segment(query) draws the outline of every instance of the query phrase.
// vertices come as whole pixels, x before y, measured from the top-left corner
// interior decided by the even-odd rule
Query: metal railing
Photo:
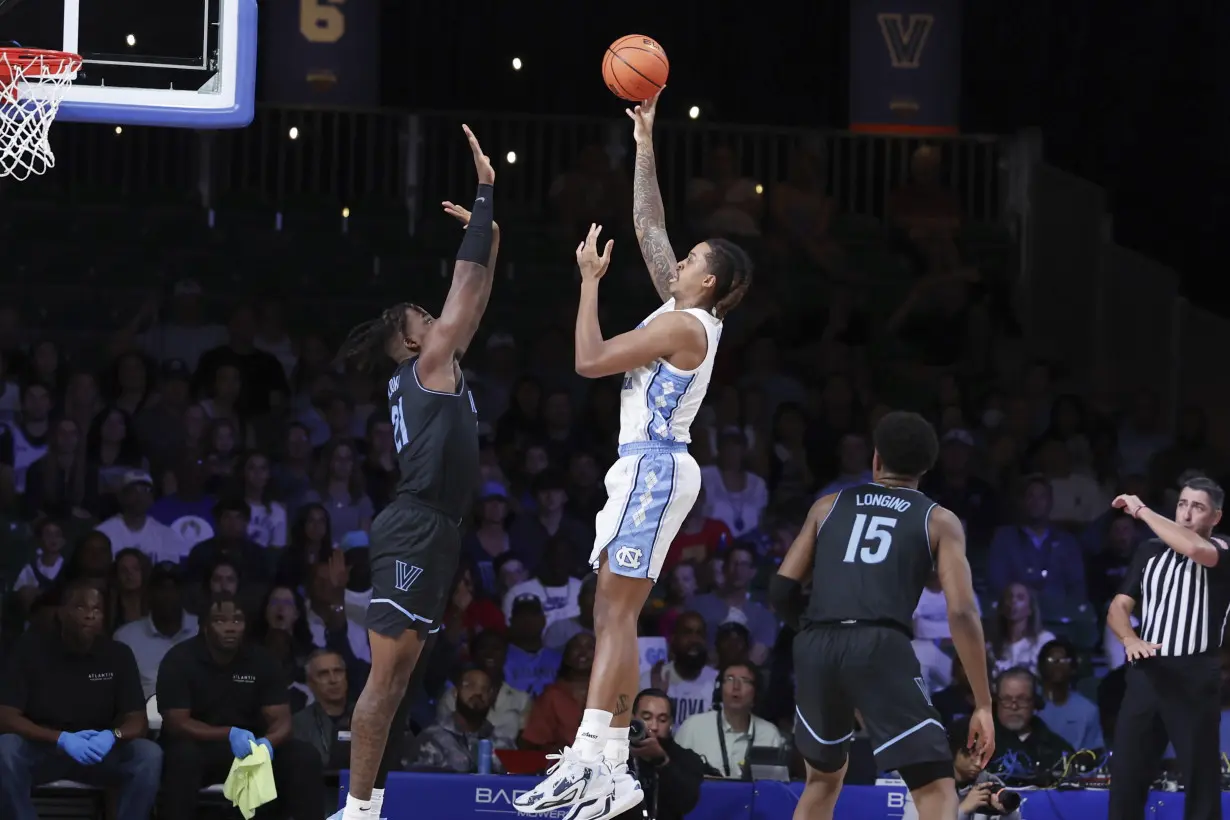
[[[51,133],[58,166],[46,176],[6,190],[7,197],[115,201],[134,198],[225,206],[230,203],[257,203],[282,208],[315,204],[400,210],[461,195],[472,186],[472,170],[459,127],[463,121],[471,125],[498,166],[502,202],[534,217],[550,214],[550,188],[588,146],[600,146],[613,166],[630,173],[631,129],[627,120],[505,114],[331,110],[262,105],[249,128],[209,132],[58,122]],[[889,192],[907,179],[910,155],[923,140],[831,131],[726,125],[687,121],[661,121],[655,136],[664,197],[670,207],[682,207],[689,181],[703,174],[710,152],[719,145],[733,150],[743,175],[768,188],[787,176],[793,151],[804,146],[820,159],[828,190],[842,211],[882,217]],[[997,222],[1002,210],[1001,148],[998,138],[977,135],[925,140],[941,148],[946,185],[959,194],[969,217],[976,221]]]

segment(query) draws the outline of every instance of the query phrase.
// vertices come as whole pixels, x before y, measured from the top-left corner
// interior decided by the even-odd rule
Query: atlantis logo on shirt
[[[255,684],[257,678],[253,675],[245,674],[234,674],[232,678],[233,682],[238,683],[251,684]]]
[[[114,676],[113,672],[99,672],[95,673],[89,673],[86,678],[91,682],[108,682],[113,680]]]

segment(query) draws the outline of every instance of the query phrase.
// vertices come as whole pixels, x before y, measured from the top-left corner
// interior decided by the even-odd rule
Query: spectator
[[[160,366],[156,395],[134,415],[133,421],[142,452],[153,454],[158,465],[172,464],[183,457],[182,449],[188,442],[184,419],[191,400],[190,389],[191,372],[183,361],[171,358]]]
[[[106,637],[102,594],[86,580],[72,581],[64,588],[58,633],[27,632],[16,644],[0,686],[0,812],[4,817],[25,820],[36,818],[31,789],[47,782],[66,779],[119,790],[116,812],[120,818],[149,818],[157,793],[162,762],[160,748],[145,738],[148,726],[136,662],[129,648]]]
[[[148,615],[148,582],[153,566],[148,557],[138,549],[131,547],[119,551],[115,556],[109,587],[108,623],[112,631],[131,622],[143,620]]]
[[[21,568],[13,585],[21,611],[27,613],[36,597],[51,588],[64,565],[63,551],[65,544],[65,537],[62,529],[58,523],[50,519],[41,519],[35,523],[33,530],[34,539],[38,546],[36,558]]]
[[[129,415],[119,407],[109,406],[96,414],[87,433],[85,454],[87,466],[97,474],[99,484],[97,490],[100,496],[112,496],[117,494],[125,487],[125,478],[130,470],[148,471],[148,460],[141,454],[138,440]]]
[[[498,600],[503,600],[510,589],[529,580],[531,575],[525,564],[518,555],[512,552],[507,552],[497,558],[491,564],[495,578],[495,588],[494,597]]]
[[[291,422],[286,429],[283,451],[273,468],[272,479],[275,496],[287,501],[289,515],[296,515],[303,500],[311,489],[312,443],[307,428],[299,422]]]
[[[932,694],[933,707],[940,713],[942,721],[951,738],[955,737],[953,727],[958,722],[968,718],[973,712],[975,705],[973,694],[963,666],[959,658],[953,657],[951,671],[951,685]]]
[[[557,677],[563,657],[560,651],[544,647],[542,637],[546,622],[541,599],[531,594],[525,594],[513,601],[508,632],[509,645],[503,673],[511,686],[534,696],[541,694]]]
[[[213,566],[220,560],[226,558],[239,568],[241,575],[247,583],[263,583],[268,577],[266,558],[261,547],[248,539],[247,534],[250,522],[250,508],[244,500],[236,498],[221,499],[214,509],[216,536],[192,547],[187,559],[186,574],[189,581],[199,581],[208,577]]]
[[[919,640],[950,642],[952,637],[947,615],[947,603],[936,572],[932,572],[926,584],[914,613],[914,637]],[[975,602],[978,612],[981,617],[981,607]]]
[[[567,490],[568,501],[565,509],[568,515],[578,522],[592,522],[605,503],[606,496],[603,476],[594,453],[588,450],[577,449],[572,452],[569,463],[569,482]]]
[[[124,473],[119,494],[120,513],[98,524],[98,530],[106,535],[117,549],[132,547],[139,549],[149,557],[151,562],[170,561],[177,563],[188,557],[189,547],[181,536],[170,528],[149,516],[153,501],[153,482],[148,473],[138,470],[130,470]]]
[[[732,664],[741,663],[748,664],[752,641],[751,633],[745,625],[736,621],[730,621],[718,627],[714,645],[716,652],[716,665],[719,669]]]
[[[509,516],[507,488],[497,482],[485,482],[481,488],[477,502],[474,529],[464,537],[462,555],[476,570],[475,580],[479,591],[490,596],[497,591],[497,580],[494,563],[496,559],[510,552],[510,536],[506,528],[506,520]]]
[[[1122,585],[1137,548],[1146,537],[1142,532],[1134,518],[1115,510],[1114,515],[1104,520],[1100,520],[1091,526],[1104,530],[1104,536],[1096,539],[1101,542],[1099,550],[1090,558],[1088,578],[1089,598],[1103,611]]]
[[[632,705],[633,715],[644,723],[645,731],[643,739],[630,743],[630,764],[645,793],[643,804],[619,816],[619,820],[638,820],[644,811],[657,820],[681,820],[698,805],[703,777],[711,771],[697,754],[679,745],[670,735],[675,724],[671,701],[665,692],[650,688],[639,692]]]
[[[966,746],[967,738],[950,732],[950,742],[954,759],[953,767],[958,794],[960,799],[957,820],[989,820],[993,817],[1001,817],[1005,820],[1021,820],[1020,809],[1006,812],[997,794],[1004,785],[1000,779],[979,766]],[[907,793],[902,820],[919,820],[918,811],[911,794]]]
[[[464,670],[456,677],[455,686],[456,695],[455,708],[451,716],[428,728],[416,739],[414,757],[416,765],[442,769],[458,773],[474,773],[478,772],[479,740],[490,740],[493,749],[515,749],[515,740],[498,734],[487,718],[491,708],[495,690],[491,679],[482,667],[472,667]],[[503,774],[503,767],[497,756],[492,755],[491,772]]]
[[[354,704],[349,695],[346,665],[342,657],[331,649],[315,649],[308,658],[306,665],[307,682],[315,701],[292,716],[292,733],[294,738],[310,745],[317,751],[325,771],[335,771],[348,768],[350,761],[350,724]]]
[[[687,200],[690,227],[698,234],[746,238],[760,236],[760,221],[765,206],[757,182],[741,175],[738,158],[730,148],[721,146],[711,150],[707,160],[705,176],[692,179],[688,186]]]
[[[255,312],[250,305],[242,305],[233,312],[228,328],[226,343],[205,352],[195,370],[194,386],[198,394],[217,383],[218,370],[232,367],[240,374],[241,392],[235,409],[242,415],[248,418],[268,413],[272,407],[282,407],[290,393],[282,365],[274,356],[254,346],[257,330]]]
[[[745,625],[751,634],[750,660],[758,664],[765,660],[776,639],[778,624],[777,619],[765,606],[750,599],[749,586],[756,573],[756,560],[751,548],[736,543],[726,553],[724,565],[725,584],[715,592],[697,596],[690,607],[703,618],[715,643],[718,628],[729,621]]]
[[[558,749],[569,745],[580,725],[589,687],[595,642],[593,636],[582,633],[575,636],[566,645],[555,681],[549,684],[534,702],[520,739],[523,748],[550,750]]]
[[[1170,437],[1163,430],[1158,396],[1152,390],[1142,389],[1136,395],[1130,415],[1119,428],[1118,439],[1122,474],[1136,474],[1147,475],[1150,462],[1155,455],[1164,451],[1171,443]]]
[[[705,515],[723,522],[736,538],[757,527],[761,514],[768,503],[768,490],[763,479],[745,469],[746,439],[743,431],[735,426],[723,429],[718,442],[717,464],[701,467],[702,484],[708,504]]]
[[[47,453],[50,434],[50,415],[53,404],[51,393],[47,386],[36,382],[27,382],[21,388],[21,411],[13,421],[0,423],[0,463],[11,468],[13,491],[18,494],[25,493],[27,486],[27,474],[30,467]]]
[[[374,514],[374,508],[371,500],[366,494],[363,471],[357,463],[355,450],[347,439],[335,439],[325,445],[321,452],[313,487],[304,497],[305,502],[317,502],[323,504],[329,512],[333,532],[339,536],[354,530],[368,531]]]
[[[296,818],[319,817],[324,800],[323,770],[319,756],[310,745],[291,737],[291,713],[287,701],[287,684],[275,661],[262,647],[244,642],[245,613],[237,598],[217,596],[210,602],[203,634],[169,650],[158,673],[157,699],[163,722],[165,764],[163,782],[163,819],[188,820],[195,818],[198,791],[204,786],[224,781],[234,759],[248,757],[258,743],[271,750],[278,806]]]
[[[536,504],[534,514],[521,514],[510,528],[508,534],[510,548],[541,575],[553,560],[563,561],[552,569],[567,576],[579,573],[583,565],[581,549],[594,541],[591,528],[565,513],[567,500],[566,479],[562,472],[554,469],[547,469],[537,475],[533,482],[533,493]],[[548,555],[552,539],[562,541],[566,552],[558,552]],[[549,620],[553,611],[548,607]],[[573,611],[563,617],[575,615]]]
[[[447,609],[443,618],[445,638],[455,644],[464,647],[469,647],[476,636],[487,630],[503,633],[506,628],[505,615],[498,606],[487,598],[476,597],[471,569],[463,564],[458,571]]]
[[[594,607],[597,583],[597,574],[589,574],[581,584],[577,599],[578,614],[572,617],[556,620],[548,625],[544,631],[544,645],[548,648],[561,650],[570,639],[577,634],[594,634]]]
[[[144,619],[127,623],[115,631],[115,640],[128,646],[135,657],[145,699],[155,695],[158,670],[162,660],[170,648],[198,634],[198,619],[184,610],[180,587],[182,576],[177,565],[163,562],[153,568],[149,581],[149,615]]]
[[[279,557],[276,575],[276,581],[298,588],[304,585],[312,568],[319,562],[327,559],[334,546],[328,512],[320,503],[309,503],[299,509],[289,537],[289,545]]]
[[[920,489],[938,503],[956,514],[966,528],[968,549],[985,554],[995,528],[1000,519],[1000,504],[998,494],[990,483],[974,475],[972,469],[975,456],[975,440],[972,434],[962,429],[948,431],[943,435],[937,469],[924,476]]]
[[[820,490],[817,497],[838,493],[844,489],[863,485],[872,481],[872,474],[870,469],[871,455],[866,436],[860,433],[851,432],[841,436],[837,448],[838,475]]]
[[[197,455],[193,454],[184,458],[175,468],[164,476],[164,495],[155,502],[149,512],[150,516],[179,534],[190,550],[197,544],[214,536],[213,511],[218,499],[205,492],[206,472],[204,465]]]
[[[270,588],[260,609],[261,617],[255,621],[246,636],[251,642],[264,648],[278,666],[291,691],[289,696],[292,713],[299,710],[312,692],[301,685],[307,660],[315,650],[311,632],[306,617],[306,607],[296,590],[276,585]],[[222,590],[219,594],[232,594]]]
[[[1036,678],[1029,669],[1015,667],[999,675],[995,689],[995,720],[996,724],[995,757],[989,768],[994,770],[1006,754],[1014,753],[1025,756],[1039,774],[1048,772],[1058,764],[1064,755],[1073,753],[1074,749],[1065,739],[1050,729],[1036,712],[1044,703]],[[955,729],[960,737],[962,731],[968,732],[968,726]]]
[[[663,601],[664,609],[658,614],[657,633],[664,637],[670,637],[673,633],[675,620],[691,605],[692,599],[698,591],[698,575],[697,564],[693,562],[683,562],[675,565],[666,576],[665,595]]]
[[[773,425],[773,436],[769,453],[768,486],[776,503],[784,503],[801,499],[811,499],[817,483],[811,468],[806,443],[807,418],[802,406],[794,402],[784,402],[777,407]]]
[[[378,514],[393,498],[400,475],[397,456],[394,444],[392,425],[384,415],[373,413],[367,420],[365,435],[367,450],[362,469],[369,496],[372,500],[374,513]]]
[[[677,730],[675,738],[679,745],[694,752],[709,766],[716,769],[727,779],[742,779],[750,748],[783,748],[786,740],[772,723],[752,713],[758,685],[756,668],[747,664],[733,664],[722,669],[719,675],[721,682],[721,702],[718,710],[691,715]]]
[[[1043,629],[1040,611],[1034,594],[1024,585],[1013,583],[1006,588],[1000,597],[991,636],[989,653],[995,675],[1016,667],[1023,667],[1032,673],[1037,670],[1038,656],[1042,646],[1056,638],[1052,633]]]
[[[270,484],[270,468],[268,456],[252,450],[240,458],[238,465],[239,474],[236,478],[241,483],[245,500],[250,508],[250,521],[248,527],[248,536],[251,541],[263,547],[284,548],[287,542],[287,515],[285,507],[273,499]]]
[[[675,620],[670,642],[670,659],[664,662],[660,661],[641,676],[641,688],[664,691],[669,699],[676,729],[693,715],[712,710],[715,706],[715,691],[719,671],[708,663],[707,634],[704,618],[694,612],[684,612]]]
[[[484,669],[487,673],[495,693],[487,718],[494,728],[496,734],[503,737],[517,738],[523,729],[531,707],[531,697],[525,692],[515,688],[503,677],[508,650],[508,644],[502,636],[494,632],[484,632],[476,636],[471,646],[471,658],[474,666]],[[455,712],[457,691],[451,685],[440,698],[437,709],[437,721],[443,723]]]
[[[715,555],[721,554],[734,539],[729,527],[723,521],[707,516],[707,497],[702,484],[696,501],[686,517],[668,552],[661,571],[665,574],[669,573],[679,564],[683,562],[702,563]]]
[[[1045,705],[1037,714],[1049,727],[1077,750],[1097,750],[1105,748],[1097,706],[1072,688],[1076,676],[1079,657],[1075,647],[1067,640],[1057,638],[1043,645],[1038,662]]]
[[[317,564],[309,582],[308,593],[309,608],[305,618],[316,648],[330,648],[342,655],[353,677],[351,682],[355,691],[360,691],[371,663],[371,652],[368,641],[367,630],[347,618],[345,606],[345,586],[348,575],[342,552],[338,549],[328,560]]]
[[[1083,561],[1080,547],[1073,536],[1053,526],[1050,517],[1052,499],[1050,485],[1041,476],[1032,476],[1026,480],[1021,496],[1021,524],[1013,526],[1001,526],[996,530],[991,543],[988,568],[989,584],[992,594],[999,595],[1011,584],[1020,584],[1043,596],[1043,600],[1072,606],[1083,601],[1086,594]]]
[[[1105,494],[1095,478],[1089,474],[1075,471],[1069,446],[1059,439],[1050,439],[1039,445],[1037,461],[1042,472],[1049,481],[1053,503],[1051,518],[1063,525],[1079,525],[1088,524],[1103,514],[1109,505],[1110,498]]]
[[[532,595],[538,598],[542,603],[548,627],[557,621],[576,617],[579,613],[578,599],[582,580],[572,576],[571,570],[578,552],[575,542],[569,542],[562,534],[551,537],[545,544],[537,575],[513,586],[505,593],[503,607],[505,615],[511,619],[513,601],[524,595]]]
[[[65,517],[71,515],[79,519],[89,519],[99,507],[98,491],[99,479],[96,468],[87,464],[81,453],[79,426],[70,418],[60,418],[52,428],[46,454],[30,465],[27,476],[23,507],[26,514],[32,517],[46,516]]]

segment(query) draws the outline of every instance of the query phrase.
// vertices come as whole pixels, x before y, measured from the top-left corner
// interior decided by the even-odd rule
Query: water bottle
[[[493,745],[491,740],[486,738],[478,740],[478,750],[477,773],[481,775],[490,775],[493,750]]]

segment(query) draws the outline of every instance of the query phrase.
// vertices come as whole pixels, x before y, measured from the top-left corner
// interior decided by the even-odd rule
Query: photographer
[[[633,705],[634,720],[630,732],[631,757],[628,764],[638,778],[645,793],[643,803],[623,814],[616,820],[640,820],[644,810],[652,820],[680,820],[694,808],[699,800],[702,779],[707,774],[718,775],[716,771],[710,770],[697,754],[680,746],[672,739],[673,707],[664,690],[650,688],[638,693]],[[637,740],[638,728],[643,732]]]
[[[1002,817],[1006,820],[1021,820],[1019,794],[1004,790],[1002,782],[992,774],[979,768],[964,745],[966,735],[953,732],[950,736],[954,759],[954,776],[961,801],[956,820],[981,820],[988,817]],[[918,813],[911,797],[907,794],[902,820],[918,820]]]

